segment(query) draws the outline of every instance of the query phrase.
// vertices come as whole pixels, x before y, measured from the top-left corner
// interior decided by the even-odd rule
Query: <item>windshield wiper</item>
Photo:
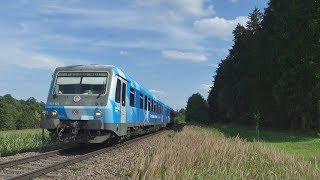
[[[103,91],[100,91],[97,97],[97,99],[102,95]]]

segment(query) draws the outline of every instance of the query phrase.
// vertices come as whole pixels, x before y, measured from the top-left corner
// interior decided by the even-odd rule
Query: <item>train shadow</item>
[[[63,156],[74,156],[87,154],[94,151],[107,147],[108,146],[104,146],[101,144],[80,144],[76,146],[65,150],[60,153],[59,154]]]

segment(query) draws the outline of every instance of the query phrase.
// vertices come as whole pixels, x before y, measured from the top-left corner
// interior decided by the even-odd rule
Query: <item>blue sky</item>
[[[228,50],[232,45],[232,31],[237,23],[245,25],[249,13],[256,7],[262,10],[267,6],[267,0],[120,0],[116,1],[94,0],[90,1],[72,0],[52,0],[48,1],[38,0],[12,0],[1,4],[0,10],[0,96],[9,93],[20,100],[32,97],[45,102],[47,95],[52,73],[56,67],[77,64],[111,64],[119,67],[148,89],[175,109],[185,108],[187,98],[198,91],[207,99],[208,91],[212,85],[213,76],[219,62],[228,55]]]

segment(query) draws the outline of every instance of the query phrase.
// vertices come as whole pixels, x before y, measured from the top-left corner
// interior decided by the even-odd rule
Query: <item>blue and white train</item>
[[[172,109],[118,68],[110,65],[74,65],[76,66],[58,67],[54,72],[44,113],[41,123],[41,127],[51,132],[52,138],[67,141],[73,140],[78,142],[99,143],[103,142],[109,139],[120,137],[127,138],[133,135],[143,134],[164,127],[173,122],[173,113]]]

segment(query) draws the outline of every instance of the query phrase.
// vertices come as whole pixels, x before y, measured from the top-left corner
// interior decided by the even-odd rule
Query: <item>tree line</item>
[[[36,98],[31,97],[26,100],[18,100],[14,98],[9,94],[7,94],[3,96],[0,96],[0,130],[9,130],[22,129],[39,128],[40,124],[41,116],[41,114],[44,109],[45,104],[42,102],[37,102]]]
[[[210,123],[219,122],[227,123],[231,122],[246,125],[256,125],[267,127],[286,129],[320,129],[320,0],[270,0],[263,14],[259,9],[255,8],[249,15],[249,19],[245,26],[238,24],[233,31],[233,45],[227,57],[221,61],[213,78],[213,85],[209,92],[207,101],[199,94],[195,94],[190,97],[188,101],[186,116],[186,120],[190,120],[190,113],[194,119],[198,117],[197,113],[199,109],[195,110],[191,104],[197,104],[200,100],[208,109],[208,117],[202,117],[201,121],[205,121]]]

